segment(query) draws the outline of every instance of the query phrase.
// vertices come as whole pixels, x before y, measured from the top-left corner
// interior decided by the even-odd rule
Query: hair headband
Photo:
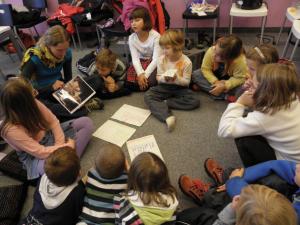
[[[258,47],[254,47],[254,48],[261,58],[261,59],[265,60],[265,57],[262,52]]]

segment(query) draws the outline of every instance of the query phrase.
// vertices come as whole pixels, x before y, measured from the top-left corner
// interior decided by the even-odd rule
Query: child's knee
[[[75,129],[77,130],[84,129],[90,133],[93,131],[94,127],[92,120],[88,117],[81,117],[77,119],[76,119],[73,124]]]

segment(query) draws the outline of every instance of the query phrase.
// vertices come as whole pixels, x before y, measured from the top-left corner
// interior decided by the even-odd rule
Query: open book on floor
[[[81,107],[96,93],[80,76],[77,76],[65,84],[63,88],[60,89],[53,93],[54,98],[56,98],[62,106],[68,110],[71,114],[73,113]]]

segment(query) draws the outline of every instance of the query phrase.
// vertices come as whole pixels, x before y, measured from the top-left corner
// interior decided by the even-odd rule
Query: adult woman
[[[70,39],[68,34],[63,27],[57,25],[48,29],[35,46],[27,50],[22,61],[21,68],[21,72],[22,76],[31,81],[32,85],[39,93],[37,97],[39,99],[61,120],[67,120],[71,118],[77,118],[86,115],[88,111],[84,108],[82,108],[75,113],[71,114],[66,110],[53,98],[52,93],[57,90],[63,87],[65,83],[72,79],[72,53],[69,47],[69,41]],[[63,69],[63,76],[61,72]]]

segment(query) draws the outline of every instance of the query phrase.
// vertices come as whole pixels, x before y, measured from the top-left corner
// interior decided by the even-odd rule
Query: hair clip
[[[254,47],[254,48],[261,58],[261,59],[265,60],[265,57],[262,52],[258,47]]]
[[[277,62],[278,64],[282,64],[289,65],[293,63],[292,61],[284,58],[280,58]]]

